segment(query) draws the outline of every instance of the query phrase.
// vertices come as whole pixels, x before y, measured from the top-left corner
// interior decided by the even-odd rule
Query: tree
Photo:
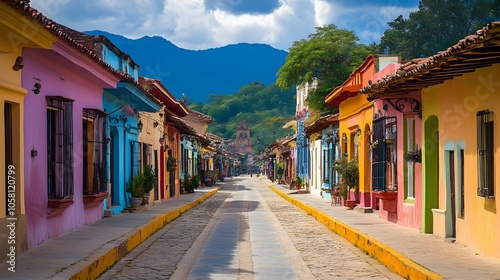
[[[314,78],[318,78],[318,86],[317,90],[309,94],[306,101],[310,108],[317,111],[324,111],[329,109],[328,105],[323,101],[327,94],[334,88],[342,84],[353,70],[362,63],[369,53],[368,47],[357,43],[358,39],[354,32],[343,29],[338,29],[335,25],[332,24],[321,27],[316,27],[316,33],[310,34],[307,40],[295,41],[290,49],[285,62],[278,70],[276,84],[282,88],[285,89],[308,82],[312,82]]]
[[[430,56],[455,44],[462,38],[475,32],[490,22],[500,18],[499,0],[458,0],[454,1],[444,0],[421,0],[419,6],[419,10],[410,14],[408,19],[403,18],[401,15],[391,22],[389,22],[390,29],[385,31],[379,46],[381,50],[389,54],[400,55],[405,61],[413,58]]]

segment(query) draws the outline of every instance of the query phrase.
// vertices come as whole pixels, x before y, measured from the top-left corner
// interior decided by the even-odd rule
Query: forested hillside
[[[209,125],[208,131],[226,139],[234,138],[238,124],[242,121],[246,121],[250,128],[252,139],[252,144],[254,152],[261,150],[267,145],[277,139],[294,133],[293,129],[283,129],[282,127],[285,123],[294,118],[295,110],[295,88],[283,91],[277,86],[273,84],[266,86],[259,82],[252,82],[252,83],[242,86],[239,91],[231,95],[210,95],[207,104],[199,102],[194,103],[189,106],[190,108],[210,116],[214,117],[215,121]]]
[[[160,80],[178,100],[183,94],[193,101],[206,103],[209,95],[213,93],[226,95],[235,92],[243,85],[256,81],[269,85],[275,81],[278,69],[285,61],[287,52],[262,44],[250,44],[242,43],[204,50],[189,50],[180,48],[164,38],[157,36],[152,37],[147,36],[137,39],[131,39],[101,31],[88,31],[84,33],[95,35],[103,35],[107,37],[119,48],[130,55],[134,61],[140,65],[140,75]]]

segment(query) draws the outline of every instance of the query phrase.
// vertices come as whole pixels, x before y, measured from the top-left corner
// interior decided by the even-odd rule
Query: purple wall
[[[102,218],[102,204],[92,207],[84,208],[82,192],[82,176],[83,172],[82,159],[82,108],[89,108],[102,109],[102,95],[103,87],[115,87],[117,79],[105,72],[95,63],[81,53],[74,52],[66,46],[55,44],[53,50],[25,49],[23,55],[25,65],[22,75],[22,85],[29,90],[25,100],[24,130],[25,134],[25,197],[26,213],[28,224],[28,243],[29,249],[49,239],[60,235],[85,224],[94,222]],[[74,203],[58,215],[48,218],[47,168],[46,96],[61,96],[75,100],[73,106],[74,195],[73,199]],[[39,94],[34,94],[32,90],[34,83],[40,83],[42,86]],[[39,153],[35,158],[31,156],[32,148]]]

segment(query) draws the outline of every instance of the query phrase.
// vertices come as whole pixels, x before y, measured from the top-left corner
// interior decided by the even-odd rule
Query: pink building
[[[379,217],[415,229],[420,229],[422,221],[422,171],[421,158],[417,158],[422,146],[421,128],[422,124],[421,97],[420,90],[376,98],[369,96],[369,100],[374,100],[374,114],[371,139],[372,167],[372,188],[378,201],[379,211]],[[390,64],[382,71],[374,75],[373,82],[379,82],[382,77],[396,72],[401,64]],[[411,157],[413,153],[415,157]]]
[[[115,88],[120,76],[89,50],[76,42],[58,28],[56,23],[29,8],[21,13],[30,20],[45,27],[52,33],[59,37],[50,50],[35,48],[24,48],[22,55],[25,66],[22,73],[22,86],[28,90],[25,100],[24,128],[25,136],[24,144],[25,200],[28,229],[28,248],[33,247],[45,241],[79,227],[96,221],[102,218],[102,202],[108,195],[106,188],[92,191],[93,186],[106,186],[107,175],[102,172],[103,156],[106,152],[105,128],[106,116],[102,111],[102,100],[103,88]]]

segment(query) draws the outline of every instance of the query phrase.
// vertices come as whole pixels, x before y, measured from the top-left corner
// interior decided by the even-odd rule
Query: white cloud
[[[236,15],[220,10],[211,11],[206,9],[203,0],[167,0],[163,1],[151,0],[97,0],[93,1],[67,0],[32,0],[31,5],[58,22],[74,29],[82,31],[93,30],[101,30],[131,38],[158,35],[163,37],[180,47],[188,49],[204,49],[242,42],[268,44],[280,49],[287,50],[291,47],[294,41],[306,39],[309,34],[315,32],[315,27],[333,23],[339,27],[355,31],[363,43],[378,41],[387,27],[387,23],[401,14],[407,15],[408,9],[400,7],[377,7],[362,5],[355,8],[345,8],[331,0],[279,0],[281,6],[269,14],[246,14]]]

